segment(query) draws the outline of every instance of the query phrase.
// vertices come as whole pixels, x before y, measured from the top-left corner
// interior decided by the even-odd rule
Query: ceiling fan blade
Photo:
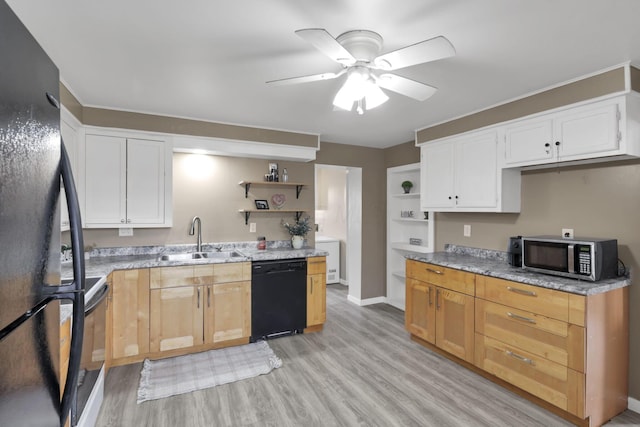
[[[347,66],[354,64],[356,60],[343,46],[324,29],[301,29],[294,32],[300,37],[311,44],[334,61]]]
[[[387,73],[376,78],[377,84],[381,87],[420,101],[424,101],[433,95],[437,90],[437,88],[403,77],[396,75]]]
[[[377,68],[385,70],[394,70],[449,57],[454,56],[456,52],[449,40],[442,36],[438,36],[385,54],[374,59],[374,63]]]
[[[278,86],[311,82],[323,80],[327,80],[334,79],[344,74],[347,70],[346,68],[336,73],[324,73],[312,75],[281,79],[269,81],[265,82],[272,86]]]

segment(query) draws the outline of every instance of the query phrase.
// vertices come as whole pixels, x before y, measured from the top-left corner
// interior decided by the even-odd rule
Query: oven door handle
[[[91,303],[85,307],[85,312],[84,310],[85,317],[89,316],[104,300],[107,296],[109,291],[109,285],[105,284],[98,293],[98,294],[91,299]]]

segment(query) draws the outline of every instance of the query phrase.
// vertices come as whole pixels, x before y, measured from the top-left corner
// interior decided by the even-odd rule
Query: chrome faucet
[[[202,241],[201,232],[201,219],[197,216],[195,216],[192,220],[191,229],[190,227],[189,235],[194,235],[195,233],[195,227],[197,221],[198,226],[197,241],[196,248],[196,252],[201,252]]]

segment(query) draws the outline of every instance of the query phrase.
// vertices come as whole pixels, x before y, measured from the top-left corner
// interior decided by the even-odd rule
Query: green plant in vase
[[[403,181],[401,185],[403,189],[405,194],[411,193],[410,192],[411,188],[413,187],[413,183],[411,181],[407,180],[405,181]]]
[[[290,235],[291,235],[292,245],[294,249],[299,249],[303,246],[305,237],[312,228],[309,222],[311,218],[308,216],[298,220],[294,223],[290,223],[282,221],[282,225],[286,228]]]

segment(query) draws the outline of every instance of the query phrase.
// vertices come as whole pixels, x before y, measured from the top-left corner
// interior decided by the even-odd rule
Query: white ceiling
[[[322,141],[378,147],[386,147],[413,140],[413,131],[628,61],[640,64],[640,1],[632,0],[227,0],[6,0],[59,67],[62,80],[84,105],[227,123],[321,134]],[[432,98],[420,102],[389,92],[389,102],[359,117],[355,112],[333,111],[332,99],[345,78],[291,86],[269,87],[264,81],[339,70],[339,66],[293,33],[301,28],[324,28],[335,37],[351,29],[370,29],[384,36],[383,53],[440,35],[447,37],[458,51],[455,57],[400,70],[396,73],[440,88]]]

